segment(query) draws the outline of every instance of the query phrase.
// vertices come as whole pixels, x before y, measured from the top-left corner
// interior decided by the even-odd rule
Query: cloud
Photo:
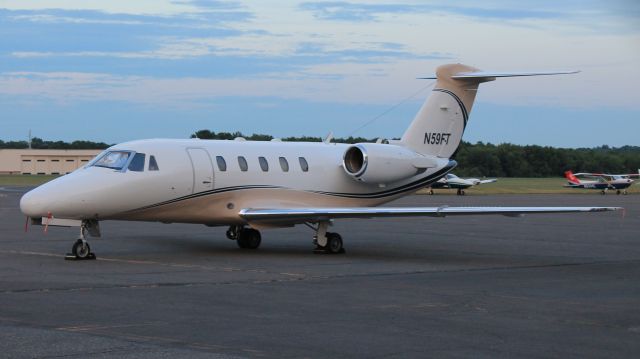
[[[316,18],[328,20],[349,21],[377,21],[382,15],[428,13],[453,14],[476,18],[491,19],[506,19],[508,20],[554,18],[561,17],[561,13],[553,11],[522,9],[504,7],[496,8],[487,8],[471,6],[459,6],[441,5],[436,3],[424,5],[410,4],[372,4],[341,2],[305,2],[300,5],[300,9],[312,12]]]

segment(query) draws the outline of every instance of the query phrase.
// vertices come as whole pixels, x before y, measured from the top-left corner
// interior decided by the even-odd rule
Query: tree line
[[[609,147],[605,145],[599,147],[570,149],[545,146],[504,144],[496,145],[479,142],[473,144],[463,141],[453,158],[459,163],[454,172],[460,176],[483,177],[551,177],[562,176],[567,169],[576,172],[636,173],[640,167],[640,146]],[[111,146],[102,142],[80,141],[67,142],[59,141],[47,141],[33,137],[31,147],[35,149],[104,149]],[[209,130],[201,130],[194,133],[190,138],[231,140],[237,137],[258,141],[270,141],[275,137],[264,134],[245,135],[240,132],[213,132]],[[0,149],[21,149],[28,148],[27,141],[0,141]],[[348,137],[346,138],[334,138],[331,142],[344,143],[374,142],[377,140],[360,137]],[[284,141],[321,142],[323,138],[308,136],[288,137],[280,139]]]
[[[111,145],[101,142],[97,142],[78,140],[72,142],[56,141],[47,141],[34,136],[31,141],[31,148],[34,149],[106,149]],[[29,143],[26,141],[9,141],[5,142],[0,139],[0,149],[25,149],[29,147]]]

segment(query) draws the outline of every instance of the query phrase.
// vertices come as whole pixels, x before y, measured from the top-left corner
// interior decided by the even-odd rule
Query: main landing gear
[[[314,248],[314,253],[336,254],[345,252],[343,245],[342,237],[337,233],[331,232],[326,232],[330,222],[328,221],[321,222],[315,227],[307,223],[306,225],[315,231],[314,240],[315,250]],[[231,225],[226,233],[228,239],[235,240],[238,246],[243,249],[257,249],[261,243],[261,236],[259,231],[251,228],[246,228],[240,225]]]
[[[457,195],[464,195],[466,194],[464,190],[462,189],[458,189],[457,191]]]
[[[95,254],[91,250],[89,245],[85,237],[87,229],[88,224],[83,221],[80,227],[80,233],[79,237],[72,247],[72,252],[67,254],[65,257],[66,260],[85,260],[96,259]]]
[[[226,233],[227,237],[232,240],[236,240],[238,247],[245,249],[256,249],[260,246],[261,242],[261,236],[260,232],[254,229],[250,228],[245,228],[241,226],[230,226]]]
[[[626,189],[622,190],[621,192],[621,190],[617,190],[616,193],[618,195],[622,194],[627,195],[628,193]]]
[[[332,232],[327,232],[327,229],[330,223],[329,221],[318,222],[317,228],[313,228],[311,225],[307,225],[316,230],[316,235],[314,237],[314,243],[316,247],[314,250],[314,253],[321,254],[334,254],[345,253],[342,237],[338,233]]]

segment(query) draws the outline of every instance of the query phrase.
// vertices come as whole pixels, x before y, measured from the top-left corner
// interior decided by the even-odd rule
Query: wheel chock
[[[80,258],[76,256],[71,253],[67,253],[64,259],[67,260],[94,260],[96,259],[96,255],[93,253],[89,253],[89,255],[85,258]]]

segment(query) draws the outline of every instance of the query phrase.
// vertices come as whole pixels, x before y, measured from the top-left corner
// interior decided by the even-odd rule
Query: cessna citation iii
[[[375,143],[342,144],[330,143],[257,142],[253,141],[150,139],[123,143],[110,147],[82,168],[27,192],[20,201],[21,210],[34,224],[80,226],[80,237],[72,247],[72,258],[95,258],[84,235],[100,236],[99,221],[107,220],[154,221],[204,224],[210,226],[229,226],[227,237],[237,241],[239,248],[254,249],[260,246],[262,229],[306,224],[314,230],[316,250],[328,253],[343,253],[343,242],[340,234],[327,231],[333,219],[414,216],[441,217],[455,215],[496,214],[514,216],[529,213],[593,212],[619,210],[615,207],[377,207],[382,204],[410,194],[435,182],[454,168],[457,163],[450,159],[460,143],[479,84],[502,77],[563,74],[568,72],[526,73],[502,73],[486,72],[460,64],[450,64],[437,68],[435,87],[400,140]]]

